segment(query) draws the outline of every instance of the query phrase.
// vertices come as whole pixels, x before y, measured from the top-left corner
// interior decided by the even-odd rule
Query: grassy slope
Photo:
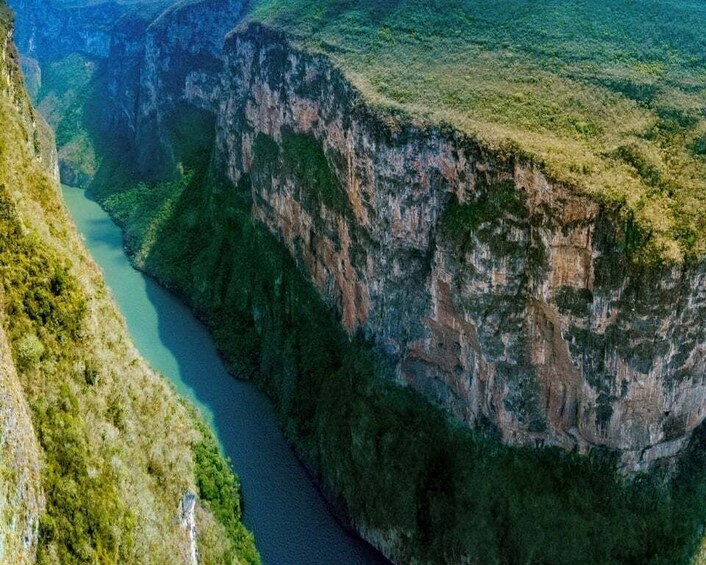
[[[660,256],[675,260],[706,255],[706,38],[706,4],[684,0],[576,0],[447,0],[255,0],[249,18],[280,28],[295,36],[299,45],[328,54],[372,101],[406,110],[414,116],[448,122],[494,148],[522,153],[541,163],[550,176],[580,188],[613,205],[625,204],[624,214],[632,213],[651,238],[644,259]]]
[[[37,157],[29,117],[18,111],[18,99],[24,111],[30,108],[16,74],[12,76],[13,101],[5,88],[0,91],[0,292],[4,335],[8,335],[14,360],[43,455],[41,482],[47,509],[40,520],[39,563],[172,563],[180,561],[185,538],[178,521],[179,501],[186,490],[199,491],[204,505],[198,510],[202,555],[207,563],[259,561],[251,538],[241,524],[237,481],[217,451],[213,436],[167,384],[138,357],[98,271],[82,245],[63,207],[56,183],[46,174],[46,165]],[[11,21],[3,3],[0,7],[0,25],[5,30]]]

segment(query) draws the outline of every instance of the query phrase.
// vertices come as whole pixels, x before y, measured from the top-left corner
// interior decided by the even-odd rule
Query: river
[[[330,565],[381,564],[386,562],[377,552],[359,538],[346,531],[328,510],[327,505],[286,442],[278,426],[275,413],[267,398],[250,383],[238,380],[227,373],[207,329],[180,300],[142,273],[132,268],[122,248],[122,233],[106,213],[80,189],[64,186],[62,190],[65,202],[91,254],[100,267],[126,322],[134,343],[144,358],[175,385],[176,389],[195,404],[213,429],[224,452],[232,461],[234,469],[241,479],[244,502],[244,523],[254,534],[264,565]]]

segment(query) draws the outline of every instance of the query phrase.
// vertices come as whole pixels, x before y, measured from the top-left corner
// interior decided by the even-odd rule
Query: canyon
[[[280,238],[351,334],[358,332],[375,341],[394,367],[394,375],[469,424],[483,420],[496,428],[506,442],[522,445],[557,445],[566,449],[604,447],[618,453],[627,470],[647,470],[655,461],[677,455],[704,416],[705,327],[699,322],[706,314],[706,265],[640,267],[632,264],[626,251],[630,225],[613,210],[572,188],[553,181],[528,159],[491,152],[449,127],[415,123],[375,107],[325,58],[294,47],[284,35],[255,23],[235,28],[243,12],[242,2],[210,1],[175,5],[156,17],[132,14],[117,19],[113,3],[61,12],[18,7],[18,11],[43,20],[24,23],[19,47],[30,57],[50,59],[75,51],[107,60],[107,97],[100,125],[132,149],[139,171],[152,178],[166,175],[177,163],[167,126],[181,103],[195,106],[215,116],[214,168],[235,187],[247,176],[253,216]],[[65,181],[81,175],[63,163]],[[294,162],[299,156],[309,160],[308,166]],[[467,226],[457,226],[457,218],[468,218]],[[115,19],[114,27],[94,24]]]
[[[96,91],[82,108],[91,108],[89,132],[67,137],[58,167],[64,182],[89,188],[123,226],[134,263],[186,298],[225,340],[219,343],[236,374],[273,371],[278,377],[260,377],[284,415],[286,433],[349,524],[396,562],[435,560],[411,547],[432,517],[416,515],[414,524],[391,528],[354,510],[339,468],[326,460],[326,433],[297,445],[307,426],[288,413],[321,414],[300,398],[311,392],[296,368],[304,362],[289,348],[288,332],[300,331],[290,312],[313,301],[285,269],[256,289],[268,298],[254,298],[236,287],[237,272],[253,266],[228,263],[227,254],[245,244],[234,236],[265,228],[295,267],[327,308],[311,310],[322,319],[330,312],[350,343],[365,343],[387,382],[418,393],[456,424],[519,448],[548,448],[611,457],[623,475],[676,470],[706,414],[706,261],[641,263],[636,253],[644,234],[618,206],[556,178],[525,153],[494,149],[448,123],[422,119],[367,96],[345,69],[304,40],[258,22],[241,0],[206,0],[173,4],[64,6],[41,0],[17,1],[19,45],[29,82],[38,84],[39,106],[51,103],[52,91],[42,93],[43,76],[68,56],[78,56]],[[255,354],[234,352],[252,336],[283,345],[272,354],[262,344]],[[247,339],[228,340],[229,326],[248,325]],[[92,141],[80,151],[67,150],[83,134]],[[163,242],[171,237],[185,245],[176,251]],[[263,265],[279,254],[260,249]],[[121,175],[130,178],[120,185],[104,179]],[[374,453],[384,452],[384,440],[377,436]],[[196,202],[192,211],[180,208],[180,202]],[[465,548],[456,549],[462,558],[471,562]]]
[[[2,463],[0,485],[0,563],[140,562],[147,554],[151,562],[192,563],[194,554],[204,561],[260,562],[251,536],[241,523],[238,482],[220,454],[214,437],[195,411],[138,356],[97,267],[88,254],[61,200],[53,133],[30,103],[20,70],[20,58],[13,43],[13,17],[4,2],[0,4],[0,299],[0,422]],[[216,493],[203,491],[204,482],[217,480],[231,489]],[[189,500],[189,518],[180,523],[182,499]]]

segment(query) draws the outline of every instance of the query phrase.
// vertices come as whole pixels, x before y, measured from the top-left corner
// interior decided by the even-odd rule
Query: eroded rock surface
[[[226,48],[226,67],[218,116],[218,156],[232,183],[251,188],[253,215],[279,236],[351,333],[360,332],[375,340],[394,362],[396,375],[465,422],[490,422],[508,443],[587,448],[598,445],[619,451],[628,468],[644,468],[656,459],[677,453],[705,414],[706,330],[706,266],[638,269],[626,258],[624,230],[630,229],[596,202],[548,179],[535,166],[518,158],[494,155],[449,128],[415,126],[374,111],[326,59],[294,50],[282,36],[257,26],[230,35]]]

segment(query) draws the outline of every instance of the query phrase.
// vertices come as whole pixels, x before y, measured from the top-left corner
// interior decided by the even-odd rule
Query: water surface
[[[287,444],[278,426],[275,413],[265,396],[250,383],[237,380],[227,373],[207,330],[177,298],[148,277],[132,268],[122,248],[122,233],[106,213],[80,189],[63,186],[62,190],[66,204],[94,259],[99,265],[124,317],[133,340],[141,354],[199,408],[214,431],[226,455],[232,459],[234,469],[241,479],[244,499],[244,522],[255,535],[257,546],[266,565],[306,565],[383,564],[385,560],[367,544],[344,529],[328,511],[326,504]]]

